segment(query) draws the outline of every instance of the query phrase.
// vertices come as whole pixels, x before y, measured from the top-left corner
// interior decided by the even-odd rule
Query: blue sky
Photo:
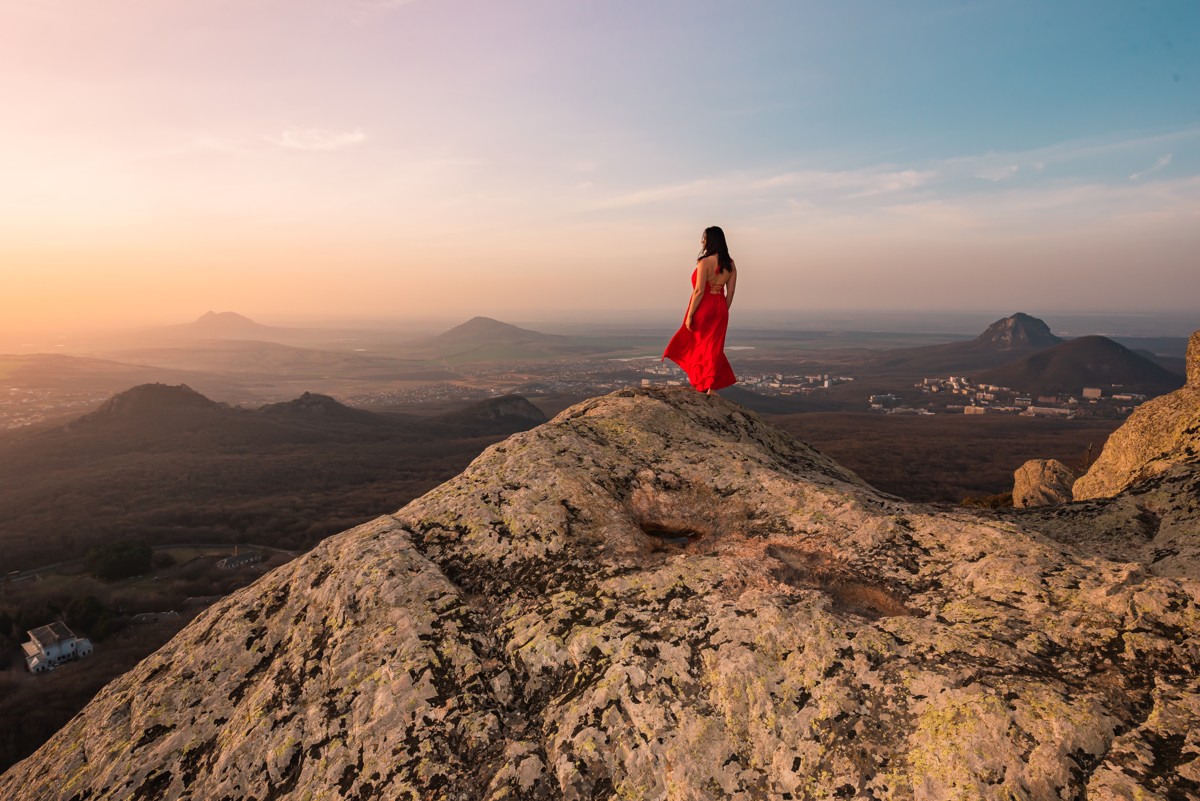
[[[0,134],[0,163],[9,184],[0,195],[0,253],[11,320],[42,321],[53,312],[111,323],[229,308],[261,317],[367,314],[547,317],[674,309],[681,304],[701,228],[721,223],[744,270],[739,303],[750,311],[795,309],[1170,310],[1196,309],[1200,209],[1200,2],[709,2],[390,0],[119,0],[82,7],[64,0],[9,5],[0,32],[0,102],[18,112]]]

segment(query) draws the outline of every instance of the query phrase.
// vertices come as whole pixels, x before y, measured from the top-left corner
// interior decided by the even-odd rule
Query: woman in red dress
[[[683,369],[696,390],[709,393],[730,386],[737,380],[724,353],[729,308],[732,302],[736,285],[737,272],[721,228],[714,226],[705,229],[701,239],[702,249],[697,260],[697,265],[691,277],[693,288],[683,325],[672,338],[664,352],[663,358],[669,358]]]

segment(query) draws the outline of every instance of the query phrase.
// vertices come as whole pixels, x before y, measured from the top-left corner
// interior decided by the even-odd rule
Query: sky
[[[741,272],[733,319],[821,310],[1191,313],[1200,304],[1200,3],[1010,0],[800,2],[667,0],[0,0],[0,331],[184,322],[212,309],[236,311],[268,323],[299,319],[390,318],[611,319],[683,309],[702,228],[721,224]]]

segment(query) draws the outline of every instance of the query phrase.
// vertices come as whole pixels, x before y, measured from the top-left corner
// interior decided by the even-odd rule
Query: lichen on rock
[[[0,777],[0,798],[372,799],[950,799],[1185,797],[1200,791],[1200,623],[1196,582],[1105,558],[1090,539],[1066,544],[1044,535],[1049,513],[995,516],[912,505],[874,490],[836,463],[720,397],[659,388],[621,391],[571,407],[549,423],[488,448],[464,473],[396,513],[337,536],[210,609],[158,652],[110,686],[38,752]],[[1071,504],[1077,516],[1108,507]]]

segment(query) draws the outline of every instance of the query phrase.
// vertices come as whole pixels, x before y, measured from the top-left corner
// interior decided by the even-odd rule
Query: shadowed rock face
[[[1073,487],[1073,496],[1076,501],[1113,496],[1125,489],[1165,472],[1179,464],[1200,465],[1200,330],[1191,336],[1187,353],[1187,384],[1180,389],[1142,404],[1117,431],[1110,436],[1100,456],[1087,473],[1076,481]]]
[[[1137,564],[1111,562],[1038,535],[1029,524],[909,505],[870,489],[845,469],[724,400],[688,391],[627,390],[572,407],[547,424],[489,448],[465,473],[394,514],[339,535],[210,609],[160,651],[112,684],[36,754],[0,777],[0,798],[65,798],[714,799],[1044,799],[1185,798],[1200,792],[1200,615],[1195,582],[1151,575]]]

